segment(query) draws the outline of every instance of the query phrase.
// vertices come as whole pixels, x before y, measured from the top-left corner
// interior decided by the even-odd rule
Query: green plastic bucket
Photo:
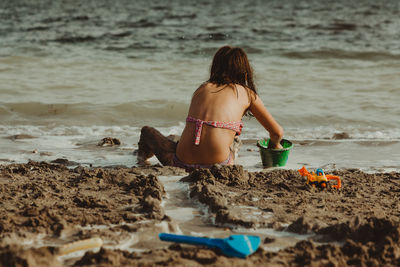
[[[262,139],[257,142],[257,145],[260,149],[260,153],[262,161],[263,166],[266,167],[276,167],[285,166],[287,162],[290,151],[293,146],[292,142],[288,140],[284,139],[280,142],[283,148],[281,149],[272,149],[268,148],[268,145],[270,141],[270,139],[264,140],[266,139]]]

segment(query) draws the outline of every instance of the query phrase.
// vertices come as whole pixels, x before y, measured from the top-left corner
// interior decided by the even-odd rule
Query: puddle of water
[[[26,237],[21,237],[13,234],[2,239],[3,244],[8,244],[17,243],[23,246],[30,247],[38,248],[44,246],[45,243],[44,240],[47,236],[44,234],[40,234],[32,235],[28,233]]]
[[[253,229],[241,228],[237,228],[236,227],[235,232],[240,233],[244,233],[261,235],[266,237],[281,238],[292,238],[297,240],[297,241],[301,240],[305,240],[315,235],[313,234],[304,234],[306,235],[299,234],[283,231],[278,231],[271,228],[257,228]]]
[[[284,231],[278,231],[271,228],[258,228],[254,229],[240,228],[235,228],[235,232],[239,234],[256,235],[261,238],[261,245],[266,251],[276,252],[287,247],[292,246],[298,242],[302,240],[306,240],[309,238],[314,236],[314,234],[308,234],[302,235]],[[265,244],[263,240],[273,238],[272,242]]]
[[[237,216],[242,218],[245,220],[249,220],[257,222],[255,223],[260,223],[269,218],[274,214],[270,212],[266,212],[262,210],[257,207],[240,205],[241,206],[230,206],[229,209],[230,212],[237,215]]]
[[[185,176],[158,176],[159,180],[163,183],[167,196],[165,200],[163,201],[165,213],[167,215],[174,221],[178,224],[184,233],[191,232],[198,232],[201,230],[203,231],[208,219],[207,207],[196,202],[189,198],[189,185],[178,181]]]
[[[178,181],[184,176],[159,176],[160,181],[163,183],[167,196],[164,205],[165,212],[172,220],[176,221],[184,234],[195,236],[205,236],[213,238],[224,238],[234,234],[240,234],[257,235],[261,238],[263,248],[270,251],[277,251],[281,249],[295,244],[300,240],[305,240],[313,235],[300,235],[292,233],[278,231],[268,228],[258,228],[254,229],[240,228],[233,226],[224,227],[214,225],[214,216],[210,215],[208,211],[208,207],[189,198],[189,185]],[[245,218],[260,222],[271,217],[273,213],[263,211],[256,207],[240,205],[242,206],[233,206],[229,207],[230,211],[235,213]],[[263,244],[265,237],[274,238],[273,242],[267,244]]]
[[[59,261],[63,262],[62,263],[70,259],[73,259],[78,258],[76,259],[83,257],[86,252],[91,251],[95,253],[99,252],[100,248],[93,248],[95,249],[90,249],[82,250],[70,253],[65,255],[59,256],[58,257]]]
[[[103,240],[104,244],[103,247],[111,249],[118,249],[130,252],[139,252],[146,251],[162,246],[158,239],[158,233],[165,232],[171,232],[179,234],[183,233],[177,224],[173,222],[162,221],[158,223],[152,220],[144,220],[133,223],[127,223],[104,225],[91,225],[77,228],[90,232],[93,231],[95,235],[103,236]],[[128,228],[132,228],[133,232],[121,231],[120,229],[125,226]],[[99,234],[98,230],[102,231]]]
[[[189,185],[178,181],[185,176],[158,176],[159,180],[163,183],[165,190],[167,194],[166,198],[162,204],[167,215],[176,222],[181,223],[195,219],[199,214],[188,197]]]
[[[137,251],[138,250],[131,247],[139,242],[139,238],[137,234],[133,233],[126,238],[122,240],[120,240],[118,244],[114,245],[103,245],[104,248],[113,249],[125,250],[131,252]]]

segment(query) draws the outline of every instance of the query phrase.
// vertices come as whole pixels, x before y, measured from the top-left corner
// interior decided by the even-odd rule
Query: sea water
[[[285,138],[293,141],[295,145],[289,157],[287,168],[296,168],[304,164],[311,167],[348,168],[354,167],[374,171],[400,169],[400,5],[398,1],[277,1],[231,1],[227,3],[219,1],[109,1],[101,0],[83,1],[17,0],[19,1],[0,1],[0,163],[25,162],[29,160],[52,160],[63,157],[82,164],[135,166],[135,158],[131,153],[136,149],[141,127],[147,125],[155,127],[165,134],[181,134],[192,94],[197,87],[208,78],[212,58],[217,49],[224,45],[240,46],[247,52],[254,70],[258,91],[267,108],[284,128]],[[255,141],[269,136],[255,118],[244,118],[243,145],[237,162],[252,170],[262,169]],[[121,139],[122,145],[115,148],[102,148],[95,145],[105,136]],[[9,136],[22,135],[29,138],[16,139]],[[346,133],[340,140],[336,139],[338,133]]]

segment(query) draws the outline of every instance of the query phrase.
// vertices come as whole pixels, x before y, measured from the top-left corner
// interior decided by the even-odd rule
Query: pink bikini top
[[[196,123],[195,137],[195,145],[199,145],[200,141],[200,138],[203,124],[204,124],[218,128],[230,129],[231,130],[235,131],[237,135],[240,135],[243,127],[243,123],[242,121],[232,122],[227,122],[209,121],[205,121],[188,116],[186,119],[186,122],[192,122]]]

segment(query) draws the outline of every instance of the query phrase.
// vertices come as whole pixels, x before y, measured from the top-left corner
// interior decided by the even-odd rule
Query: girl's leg
[[[162,164],[166,166],[173,166],[173,158],[175,154],[176,150],[177,143],[162,135],[159,131],[154,128],[148,126],[144,126],[141,130],[140,138],[138,144],[139,147],[137,157],[138,164],[146,164],[147,159],[155,155]]]

